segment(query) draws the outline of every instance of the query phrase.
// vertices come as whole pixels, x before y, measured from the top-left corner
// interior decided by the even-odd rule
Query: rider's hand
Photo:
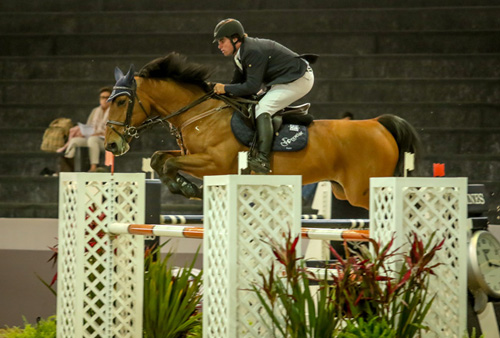
[[[227,93],[225,91],[225,85],[220,83],[216,83],[213,89],[216,94],[223,94]]]

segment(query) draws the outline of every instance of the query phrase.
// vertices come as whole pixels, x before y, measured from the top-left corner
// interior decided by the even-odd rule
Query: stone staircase
[[[426,151],[423,162],[425,175],[432,175],[432,163],[445,163],[447,176],[467,176],[471,183],[484,183],[490,195],[490,222],[498,222],[500,198],[500,72],[500,4],[493,0],[383,0],[375,2],[366,0],[258,1],[230,4],[225,1],[146,1],[54,0],[26,2],[3,0],[0,5],[0,141],[3,145],[0,155],[0,217],[57,217],[57,177],[40,177],[39,172],[45,167],[55,170],[59,160],[56,155],[40,152],[39,147],[44,130],[54,118],[65,116],[83,122],[97,102],[97,88],[114,83],[113,72],[115,65],[125,70],[133,63],[138,69],[150,60],[173,51],[184,53],[192,60],[209,65],[214,71],[211,81],[228,81],[232,72],[231,60],[222,57],[211,40],[213,28],[221,18],[238,17],[250,35],[274,39],[301,53],[316,53],[322,55],[314,67],[316,81],[314,89],[304,100],[312,103],[311,113],[318,118],[338,118],[346,111],[351,111],[357,119],[371,118],[384,113],[396,114],[410,121],[420,131]],[[154,128],[132,144],[132,152],[117,160],[116,172],[141,171],[141,157],[149,157],[154,150],[174,148],[176,144],[165,128]],[[165,212],[201,211],[201,204],[173,196],[163,189],[161,209]]]

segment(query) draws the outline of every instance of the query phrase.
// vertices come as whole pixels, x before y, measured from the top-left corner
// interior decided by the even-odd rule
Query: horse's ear
[[[116,67],[115,70],[114,74],[115,78],[115,81],[117,81],[123,77],[124,75],[120,68]]]
[[[126,83],[130,83],[134,78],[135,74],[135,68],[133,64],[131,64],[128,72],[125,77],[126,77],[125,81]]]

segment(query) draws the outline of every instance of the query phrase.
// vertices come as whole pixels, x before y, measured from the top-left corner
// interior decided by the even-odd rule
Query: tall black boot
[[[270,158],[271,149],[273,141],[273,128],[271,115],[268,113],[263,113],[258,116],[256,120],[257,138],[257,153],[255,157],[251,157],[248,161],[249,169],[259,174],[266,174],[270,172]]]

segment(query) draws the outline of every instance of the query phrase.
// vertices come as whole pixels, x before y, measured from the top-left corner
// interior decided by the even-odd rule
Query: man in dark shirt
[[[271,40],[248,37],[239,21],[234,19],[224,19],[216,26],[214,32],[214,42],[218,42],[218,47],[225,56],[234,56],[235,69],[233,78],[230,84],[217,83],[214,87],[215,93],[220,94],[230,93],[236,96],[244,96],[267,92],[255,107],[255,113],[257,128],[257,156],[250,158],[248,162],[250,169],[256,173],[269,173],[271,168],[269,159],[273,138],[273,131],[271,118],[273,114],[306,95],[311,89],[314,83],[314,77],[313,72],[307,61],[296,53],[276,42]]]

